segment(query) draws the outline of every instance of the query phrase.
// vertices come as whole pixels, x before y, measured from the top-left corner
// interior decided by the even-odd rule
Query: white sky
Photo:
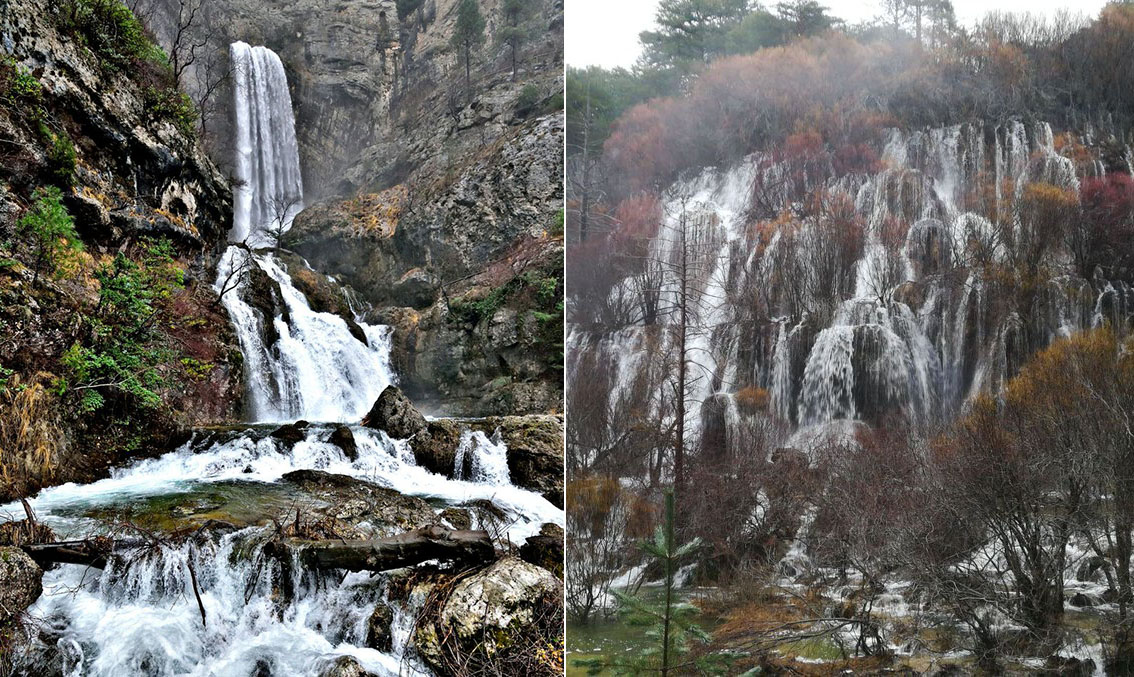
[[[653,16],[659,0],[566,0],[566,61],[573,66],[601,65],[605,67],[632,66],[639,53],[638,33],[652,27]],[[1061,10],[1068,10],[1093,16],[1106,4],[1106,0],[1077,0],[1073,5],[1064,0],[953,0],[958,23],[970,25],[991,10],[1042,13],[1048,14]],[[820,0],[832,14],[853,24],[880,14],[880,2],[876,0]],[[769,0],[765,4],[774,6],[774,0]]]

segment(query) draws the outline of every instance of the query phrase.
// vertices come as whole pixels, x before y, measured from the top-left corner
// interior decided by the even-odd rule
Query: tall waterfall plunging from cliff
[[[233,242],[219,263],[216,287],[236,329],[244,357],[250,421],[275,422],[303,419],[318,421],[358,421],[384,388],[396,380],[390,366],[390,335],[387,327],[366,324],[361,317],[313,311],[305,295],[293,285],[292,275],[320,276],[301,261],[284,262],[270,250],[254,251],[258,247],[278,247],[278,241],[302,206],[302,184],[292,108],[284,66],[277,55],[266,47],[237,42],[229,48],[235,70],[236,168],[240,184],[235,190],[234,221],[229,241]],[[270,307],[255,301],[272,300]],[[237,285],[226,293],[226,286]]]
[[[262,46],[253,47],[242,41],[230,45],[230,56],[234,70],[235,150],[236,179],[241,183],[234,189],[234,213],[230,242],[248,241],[252,247],[263,243],[270,231],[285,231],[303,206],[302,181],[291,99],[284,67],[276,52]]]

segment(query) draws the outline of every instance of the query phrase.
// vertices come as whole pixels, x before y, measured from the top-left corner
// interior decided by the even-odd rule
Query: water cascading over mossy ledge
[[[1123,330],[1134,312],[1132,289],[1120,279],[1109,280],[1106,269],[1080,270],[1071,251],[1044,251],[1051,273],[1030,298],[1026,323],[1007,295],[1012,283],[1003,276],[1028,256],[1036,221],[1045,215],[1026,213],[1029,205],[1048,194],[1078,204],[1081,181],[1104,179],[1107,170],[1075,135],[1055,136],[1049,124],[1013,122],[997,126],[973,124],[913,131],[893,130],[881,151],[879,171],[825,179],[824,198],[847,216],[839,231],[811,216],[768,231],[750,225],[766,204],[789,212],[795,207],[786,178],[793,170],[790,161],[760,152],[729,168],[710,169],[670,187],[663,197],[663,223],[650,244],[649,260],[675,261],[681,220],[702,230],[704,264],[690,290],[697,316],[685,350],[692,370],[687,418],[690,448],[698,447],[703,403],[754,388],[767,393],[767,411],[794,428],[823,427],[846,430],[845,421],[876,423],[892,415],[923,423],[947,420],[978,393],[997,390],[1032,353],[1073,332],[1109,324]],[[637,316],[613,330],[576,324],[569,333],[569,381],[590,373],[596,363],[610,366],[609,406],[616,411],[642,401],[655,408],[657,394],[643,387],[652,366],[642,353],[666,354],[676,320],[672,313],[656,320]],[[676,307],[678,283],[670,264],[626,279],[611,291],[611,298],[657,284],[660,307]],[[1090,157],[1073,161],[1072,152]],[[714,407],[707,415],[730,411]]]

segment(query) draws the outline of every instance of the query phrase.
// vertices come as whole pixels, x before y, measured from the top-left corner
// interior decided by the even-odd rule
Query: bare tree
[[[221,303],[225,295],[240,288],[246,282],[254,264],[253,256],[250,249],[245,242],[231,246],[234,251],[231,259],[226,262],[228,267],[224,270],[225,274],[217,289],[217,305]]]
[[[169,53],[170,64],[176,82],[180,85],[183,73],[199,58],[199,51],[208,44],[208,36],[200,32],[204,4],[203,0],[178,0],[178,10],[176,19],[173,27]]]
[[[218,95],[232,82],[237,67],[222,47],[205,49],[198,63],[195,93],[193,97],[198,109],[201,135],[206,138],[209,133],[209,124],[222,108]]]
[[[302,203],[298,196],[290,195],[281,195],[273,198],[270,203],[271,211],[271,220],[264,229],[277,255],[281,249],[283,236],[291,226],[292,220],[295,215],[295,209]]]

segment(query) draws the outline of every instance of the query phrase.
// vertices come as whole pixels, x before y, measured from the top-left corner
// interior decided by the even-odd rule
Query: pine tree
[[[486,21],[481,13],[477,0],[463,0],[459,6],[456,26],[452,41],[453,46],[461,51],[464,60],[466,92],[471,102],[471,58],[473,49],[484,43]]]
[[[503,26],[497,33],[497,41],[501,44],[507,45],[510,49],[511,60],[512,80],[515,81],[517,73],[517,51],[527,37],[526,31],[520,26],[527,10],[530,6],[530,0],[504,0],[501,7],[501,12],[503,20]]]
[[[653,601],[641,595],[633,595],[618,591],[612,591],[619,603],[620,613],[629,625],[644,627],[648,645],[636,654],[616,659],[606,658],[578,661],[577,665],[589,668],[589,674],[600,674],[604,669],[620,675],[658,674],[665,675],[692,674],[713,674],[724,671],[728,659],[720,655],[711,655],[696,659],[686,658],[692,641],[707,643],[710,637],[694,622],[700,610],[692,604],[678,599],[676,576],[680,562],[694,553],[702,546],[699,538],[682,545],[676,545],[675,528],[675,502],[673,490],[668,490],[665,496],[665,516],[663,524],[657,527],[653,540],[640,542],[639,546],[649,562],[658,564],[664,572],[661,600]]]
[[[33,284],[37,283],[41,272],[46,269],[50,274],[55,275],[63,264],[82,250],[82,244],[75,230],[73,221],[62,201],[62,193],[57,187],[38,188],[34,195],[35,201],[31,208],[17,223],[17,231],[26,242],[30,243],[34,259],[33,264]]]

